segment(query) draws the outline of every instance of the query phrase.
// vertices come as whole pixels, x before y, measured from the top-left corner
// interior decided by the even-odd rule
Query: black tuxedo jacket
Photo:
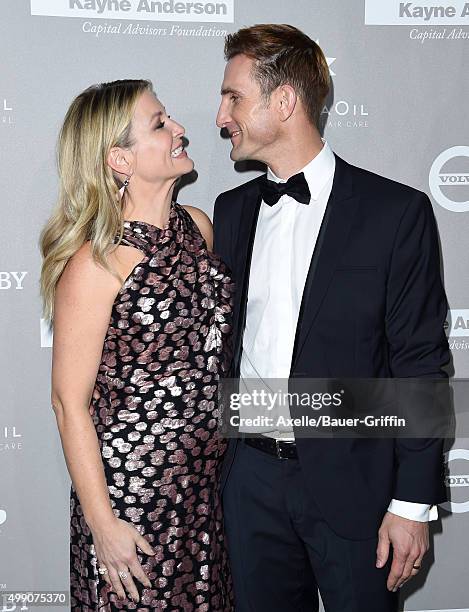
[[[449,347],[444,331],[447,303],[441,280],[437,231],[431,203],[424,193],[349,164],[337,156],[332,189],[306,280],[295,337],[290,377],[328,378],[333,377],[447,377],[442,368],[449,360]],[[339,439],[297,438],[298,453],[307,493],[336,533],[351,539],[374,538],[391,499],[432,504],[445,500],[442,439]],[[234,355],[232,375],[238,377],[244,329],[252,250],[261,198],[258,178],[218,196],[214,211],[214,251],[220,254],[231,270],[236,286],[234,310]],[[236,448],[236,441],[232,439],[223,465],[222,488],[226,481]]]

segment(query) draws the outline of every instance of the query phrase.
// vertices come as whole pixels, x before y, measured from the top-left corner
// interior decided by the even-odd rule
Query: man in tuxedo
[[[214,212],[215,249],[231,268],[236,285],[233,377],[275,379],[350,377],[357,378],[446,377],[442,368],[450,358],[444,327],[447,304],[441,281],[437,230],[430,201],[424,193],[346,163],[320,138],[319,119],[330,86],[327,61],[317,44],[295,27],[270,24],[241,29],[225,39],[226,64],[216,125],[230,135],[233,161],[254,160],[267,165],[267,174],[217,196]],[[385,612],[397,610],[397,589],[420,570],[429,542],[428,521],[436,517],[436,505],[445,499],[441,439],[403,438],[307,438],[266,427],[258,436],[230,441],[222,481],[226,533],[234,581],[237,612],[293,612],[318,610],[318,588],[327,612]]]

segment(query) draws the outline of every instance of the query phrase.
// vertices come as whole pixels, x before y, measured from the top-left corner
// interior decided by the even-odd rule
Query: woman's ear
[[[110,149],[107,159],[107,164],[119,177],[123,176],[122,180],[132,175],[131,152],[123,149],[119,147],[114,147]]]

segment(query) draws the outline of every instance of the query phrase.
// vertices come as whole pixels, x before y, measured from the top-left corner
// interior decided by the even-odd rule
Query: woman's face
[[[156,183],[177,178],[193,170],[194,164],[185,151],[182,138],[185,133],[184,127],[179,124],[168,116],[165,108],[153,93],[146,91],[139,96],[134,113],[131,132],[134,143],[131,148],[132,154],[132,184],[137,180],[146,183]]]

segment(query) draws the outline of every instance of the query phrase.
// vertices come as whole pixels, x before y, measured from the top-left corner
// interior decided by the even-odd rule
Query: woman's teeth
[[[172,151],[170,156],[174,158],[177,157],[183,152],[184,148],[182,145]]]

